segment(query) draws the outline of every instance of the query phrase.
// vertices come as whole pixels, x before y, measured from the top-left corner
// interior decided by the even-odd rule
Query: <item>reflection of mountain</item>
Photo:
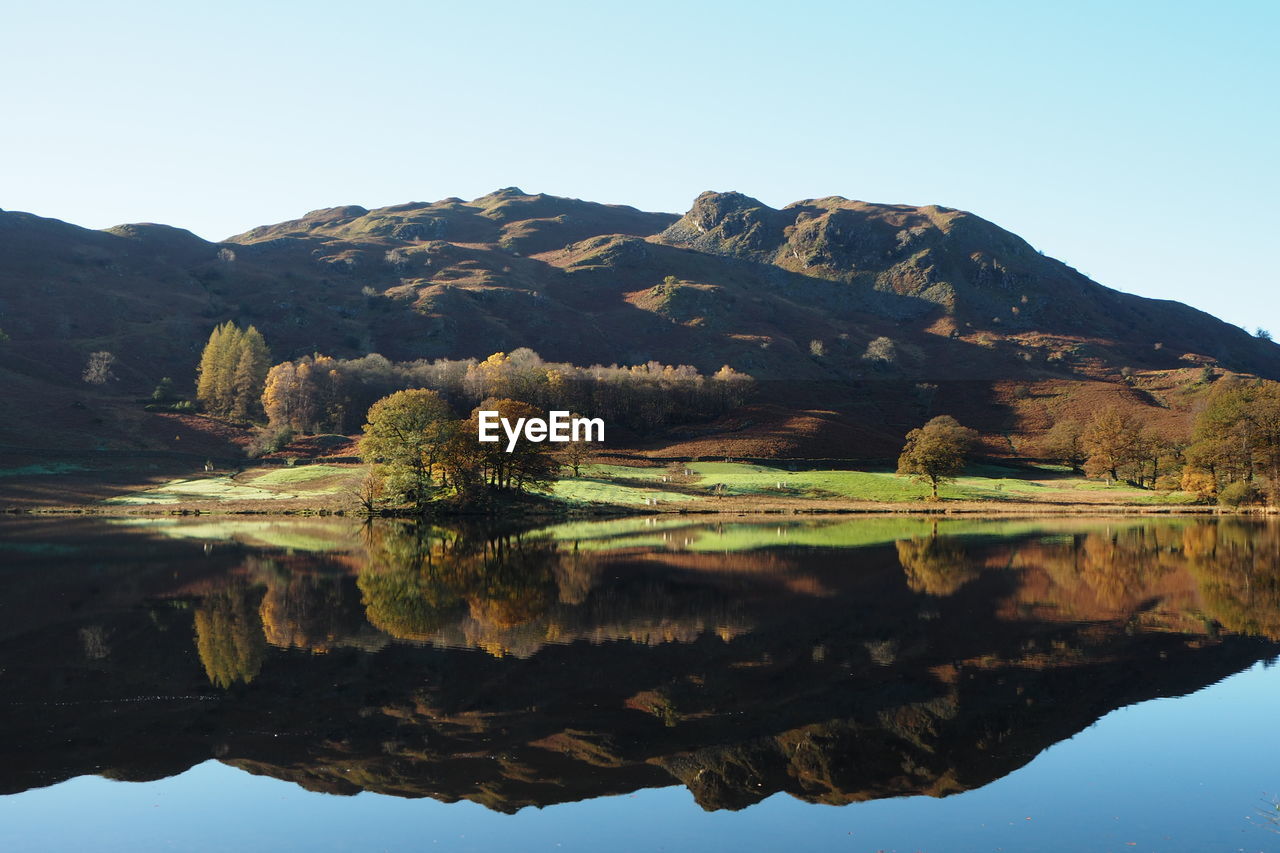
[[[1260,522],[1126,522],[1046,535],[1029,528],[1014,537],[923,535],[861,548],[774,548],[742,553],[577,549],[571,540],[379,527],[345,560],[228,548],[206,556],[197,546],[142,541],[126,566],[97,568],[116,588],[109,607],[73,591],[81,557],[44,554],[3,577],[33,601],[19,630],[0,633],[0,665],[6,685],[0,791],[24,790],[86,772],[136,780],[168,775],[211,757],[321,791],[471,799],[502,811],[681,782],[708,808],[741,808],[779,790],[818,802],[839,803],[911,793],[942,795],[987,784],[1125,703],[1189,692],[1277,653],[1280,527]]]

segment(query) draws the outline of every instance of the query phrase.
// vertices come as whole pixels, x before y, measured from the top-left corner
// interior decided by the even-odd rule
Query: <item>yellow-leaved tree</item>
[[[213,414],[244,419],[261,416],[260,402],[270,361],[269,351],[263,337],[252,325],[243,330],[229,320],[213,330],[203,351],[198,369],[197,396],[205,410]]]

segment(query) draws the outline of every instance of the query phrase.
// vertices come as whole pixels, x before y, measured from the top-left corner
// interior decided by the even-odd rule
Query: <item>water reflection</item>
[[[741,808],[779,790],[815,802],[838,803],[915,793],[942,795],[981,786],[1006,774],[1117,706],[1196,689],[1280,652],[1280,525],[1244,520],[857,520],[832,523],[708,524],[665,518],[572,524],[524,532],[379,524],[266,523],[130,525],[9,523],[0,529],[10,559],[0,579],[0,663],[6,688],[0,788],[11,793],[87,772],[127,779],[162,777],[212,757],[315,790],[472,800],[505,811],[680,782],[707,808]]]
[[[239,578],[203,597],[194,613],[196,644],[200,659],[212,685],[225,688],[237,682],[250,683],[256,677],[262,665],[266,646],[262,620],[259,616],[257,602],[263,597],[259,589],[250,587]]]

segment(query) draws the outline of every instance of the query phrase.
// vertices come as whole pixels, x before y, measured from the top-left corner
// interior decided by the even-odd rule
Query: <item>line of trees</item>
[[[1186,454],[1186,473],[1183,479],[1193,478],[1196,483],[1184,483],[1184,489],[1193,484],[1210,487],[1221,502],[1229,504],[1255,503],[1265,499],[1273,503],[1280,501],[1280,383],[1259,380],[1253,382],[1225,379],[1220,380],[1206,407],[1198,416]]]
[[[713,418],[744,403],[754,386],[751,377],[725,366],[708,378],[689,365],[672,366],[653,361],[638,366],[582,366],[544,360],[534,351],[524,347],[509,353],[495,353],[483,361],[446,359],[395,363],[376,353],[346,361],[319,354],[277,364],[266,375],[261,404],[273,429],[288,428],[301,433],[331,432],[348,433],[359,427],[359,418],[374,402],[397,391],[419,388],[435,391],[456,410],[468,410],[485,399],[514,399],[542,409],[559,409],[586,412],[642,434],[673,424]]]
[[[1184,463],[1183,458],[1186,443],[1169,438],[1165,433],[1143,426],[1131,412],[1115,407],[1108,407],[1097,412],[1090,421],[1062,420],[1056,423],[1046,436],[1044,450],[1049,458],[1089,477],[1110,483],[1123,482],[1146,488],[1178,488],[1178,473]]]
[[[1099,410],[1087,421],[1062,419],[1046,434],[1041,449],[1045,456],[1093,479],[1151,489],[1193,493],[1201,502],[1215,501],[1230,506],[1263,503],[1280,503],[1280,382],[1229,377],[1219,380],[1209,394],[1189,433],[1181,436],[1144,425],[1132,411],[1113,406]],[[938,499],[938,486],[961,474],[977,434],[944,414],[909,432],[899,460],[898,473],[931,485],[931,499]]]
[[[1102,409],[1087,421],[1061,420],[1046,435],[1043,450],[1046,456],[1092,478],[1147,488],[1195,493],[1201,500],[1215,500],[1230,505],[1280,501],[1280,383],[1227,377],[1217,381],[1189,434],[1173,435],[1143,425],[1133,413],[1114,407]]]

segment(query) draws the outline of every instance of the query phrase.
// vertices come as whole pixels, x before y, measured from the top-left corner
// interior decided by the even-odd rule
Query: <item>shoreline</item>
[[[698,516],[703,517],[776,518],[780,516],[941,516],[958,515],[981,516],[1217,516],[1264,517],[1280,515],[1280,507],[1231,508],[1212,505],[1174,505],[1070,504],[1025,502],[989,503],[955,500],[928,506],[884,502],[853,506],[822,506],[818,501],[794,507],[740,508],[712,508],[603,506],[591,509],[570,507],[562,510],[497,513],[469,512],[446,512],[423,516],[391,512],[370,514],[358,510],[317,506],[278,508],[223,508],[193,504],[146,508],[104,507],[95,505],[73,504],[0,508],[0,516],[21,517],[48,517],[87,516],[107,518],[153,517],[192,517],[244,516],[290,518],[336,517],[340,518],[421,521],[606,519],[625,517]]]
[[[532,522],[580,519],[683,515],[710,518],[848,517],[857,516],[1168,516],[1267,516],[1280,514],[1280,506],[1230,506],[1171,498],[1166,494],[1121,487],[1115,494],[1066,471],[999,468],[983,462],[948,488],[956,490],[937,501],[905,492],[902,478],[883,471],[840,469],[802,471],[734,462],[688,463],[685,471],[599,463],[581,476],[561,478],[555,494],[498,495],[482,508],[465,511],[443,502],[425,517],[393,508],[370,514],[361,507],[356,486],[363,467],[312,461],[299,465],[257,465],[234,470],[192,471],[189,465],[139,466],[134,462],[92,470],[52,462],[24,470],[20,459],[0,482],[0,517],[308,517],[393,518],[444,522],[488,519]]]

